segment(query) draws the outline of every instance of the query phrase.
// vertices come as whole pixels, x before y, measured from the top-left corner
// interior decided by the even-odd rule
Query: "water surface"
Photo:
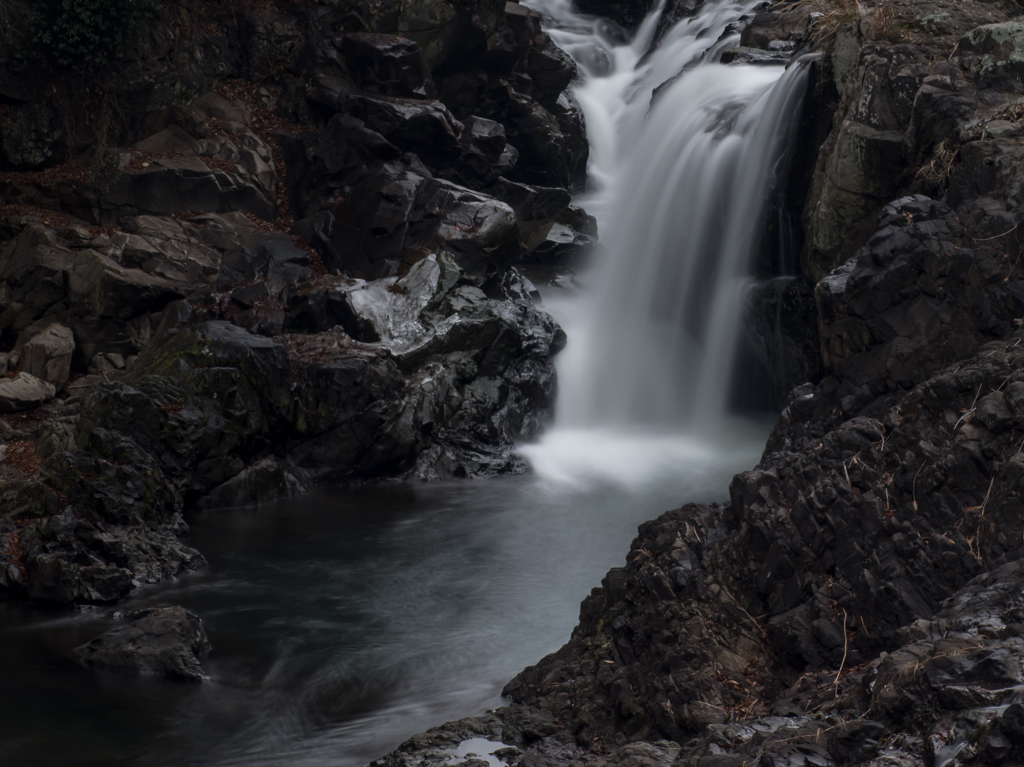
[[[114,608],[59,612],[18,604],[0,605],[0,652],[8,661],[0,704],[0,763],[23,765],[357,765],[379,757],[418,731],[501,704],[500,689],[514,674],[565,643],[578,617],[578,605],[611,566],[621,565],[639,523],[685,501],[723,499],[732,473],[755,463],[766,424],[737,421],[731,440],[716,446],[665,435],[659,451],[642,438],[632,447],[613,439],[620,452],[579,472],[556,440],[537,452],[538,475],[436,485],[394,485],[332,490],[259,508],[212,512],[192,519],[193,543],[209,558],[210,569],[117,606],[117,610],[178,603],[201,614],[215,650],[204,666],[211,678],[202,686],[87,672],[67,660],[69,650],[109,627]],[[650,463],[634,484],[623,484],[647,455]],[[593,437],[584,440],[594,455],[602,450]]]

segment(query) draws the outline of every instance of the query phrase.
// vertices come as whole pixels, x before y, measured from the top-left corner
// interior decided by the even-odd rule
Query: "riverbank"
[[[823,378],[793,390],[757,469],[736,476],[726,505],[684,506],[642,526],[622,568],[613,568],[583,605],[571,642],[516,677],[504,690],[514,703],[493,713],[430,730],[374,764],[391,767],[459,763],[459,745],[469,740],[475,753],[511,764],[848,765],[962,765],[1015,763],[1020,757],[1019,561],[1024,533],[1016,471],[1024,429],[1015,398],[1021,375],[1017,257],[1024,249],[1018,196],[1020,172],[1019,8],[1011,4],[869,3],[862,8],[806,3],[755,15],[731,59],[746,61],[817,47],[825,54],[815,67],[802,134],[821,149],[798,160],[791,184],[803,183],[801,271],[815,302]]]

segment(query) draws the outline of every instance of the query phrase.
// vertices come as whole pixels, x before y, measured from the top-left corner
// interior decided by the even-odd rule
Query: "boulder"
[[[318,88],[311,97],[314,102],[322,105],[331,112],[340,112],[360,120],[368,127],[402,150],[415,153],[431,167],[446,167],[458,160],[462,150],[460,142],[463,126],[441,101],[429,99],[377,98],[355,90],[342,79],[321,76],[318,80]]]
[[[20,372],[15,377],[0,379],[0,412],[17,412],[31,410],[55,396],[56,390],[53,385],[25,372]]]
[[[218,120],[246,124],[250,121],[251,116],[249,108],[239,100],[230,101],[216,92],[211,91],[192,102],[192,106],[207,116]]]
[[[426,60],[418,44],[412,40],[395,35],[364,33],[355,33],[344,36],[343,49],[356,85],[363,90],[388,96],[412,98],[436,98],[436,92]]]
[[[211,647],[200,619],[193,613],[180,607],[138,609],[121,616],[127,625],[116,627],[74,650],[72,655],[83,665],[94,669],[139,675],[159,676],[178,681],[199,682],[205,679],[199,659],[209,652]]]
[[[1024,76],[1024,22],[1015,20],[983,25],[972,30],[960,40],[959,47],[961,58],[980,87],[1015,91],[1021,93],[1021,80]]]
[[[824,366],[854,386],[868,385],[875,395],[899,387],[911,387],[934,372],[975,352],[982,343],[1009,331],[1009,303],[997,261],[983,251],[972,249],[957,215],[944,204],[920,195],[900,199],[886,206],[879,218],[879,229],[857,255],[822,279],[815,288]]]
[[[531,251],[546,238],[551,226],[569,211],[571,198],[567,190],[560,188],[542,187],[516,183],[503,179],[499,179],[482,190],[513,207],[519,224],[521,238],[526,249]]]
[[[373,279],[396,274],[401,263],[413,263],[425,254],[442,250],[452,253],[464,273],[479,279],[501,271],[511,263],[519,249],[518,223],[511,207],[491,197],[437,178],[425,178],[409,169],[396,168],[394,172],[369,177],[354,189],[351,195],[333,209],[324,261],[328,268],[339,269],[352,276]]]
[[[62,390],[69,379],[72,360],[75,348],[73,332],[67,326],[54,324],[27,342],[21,351],[19,367],[22,371],[54,386],[57,392]]]
[[[544,239],[537,243],[531,252],[522,260],[527,263],[556,268],[564,268],[581,266],[596,242],[594,238],[577,232],[569,226],[559,223],[552,223]]]

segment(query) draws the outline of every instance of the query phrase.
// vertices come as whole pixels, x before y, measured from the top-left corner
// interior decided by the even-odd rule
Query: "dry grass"
[[[810,35],[816,47],[829,48],[834,42],[841,27],[846,24],[858,20],[866,20],[868,24],[868,33],[872,40],[888,39],[895,16],[895,10],[892,0],[885,0],[872,8],[857,0],[793,0],[778,7],[781,12],[807,13],[810,17]]]
[[[873,9],[870,15],[871,38],[877,40],[892,39],[893,29],[893,24],[895,20],[895,8],[892,0],[885,0]]]
[[[951,174],[959,153],[959,147],[955,142],[947,138],[936,147],[929,162],[918,171],[916,178],[934,183],[945,183]]]
[[[947,138],[936,147],[929,162],[920,168],[916,175],[916,179],[931,184],[941,187],[945,187],[959,158],[960,150],[959,143]]]

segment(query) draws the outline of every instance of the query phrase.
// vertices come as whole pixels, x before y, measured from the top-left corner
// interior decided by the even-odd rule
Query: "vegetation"
[[[27,19],[30,13],[30,7],[25,0],[0,0],[0,58],[4,57],[11,51],[17,48],[19,42],[23,37]]]
[[[871,9],[859,0],[794,0],[782,6],[783,11],[807,12],[811,18],[811,33],[816,45],[827,48],[831,46],[843,25],[861,19],[868,21],[871,38],[880,39],[887,37],[895,17],[895,11],[892,0],[884,0]]]
[[[48,0],[38,5],[29,31],[30,49],[52,66],[60,69],[96,72],[121,59],[126,46],[137,30],[139,22],[156,11],[155,0]]]

